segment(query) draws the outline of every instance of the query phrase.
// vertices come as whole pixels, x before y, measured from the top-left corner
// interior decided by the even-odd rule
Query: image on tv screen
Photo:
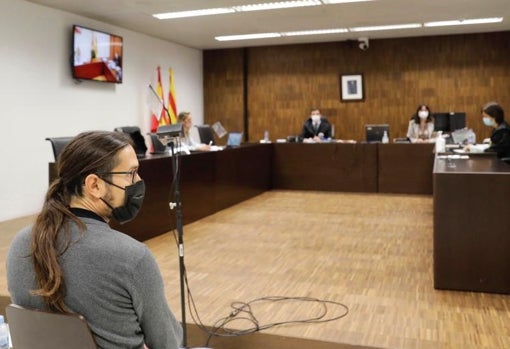
[[[84,27],[77,25],[73,25],[73,60],[72,64],[73,78],[81,80],[91,80],[116,83],[121,83],[123,78],[122,59],[123,61],[123,42],[122,37]]]

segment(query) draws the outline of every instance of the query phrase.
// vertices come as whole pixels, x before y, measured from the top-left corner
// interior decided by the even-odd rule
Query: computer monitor
[[[453,132],[466,127],[466,112],[441,112],[439,113],[434,113],[434,131]]]
[[[385,131],[386,131],[388,138],[390,137],[389,126],[388,124],[367,124],[366,126],[365,124],[366,141],[370,143],[371,142],[382,142],[382,139]]]
[[[462,129],[466,127],[466,113],[462,112],[453,112],[449,114],[449,131],[452,132]]]
[[[204,144],[213,145],[215,144],[214,140],[213,129],[208,125],[196,125],[200,139],[200,142]]]
[[[438,131],[447,132],[449,131],[449,113],[442,112],[440,113],[435,113],[433,114],[434,122],[434,131]]]
[[[240,146],[242,139],[242,137],[243,133],[230,132],[228,136],[227,145],[227,147],[236,147]]]

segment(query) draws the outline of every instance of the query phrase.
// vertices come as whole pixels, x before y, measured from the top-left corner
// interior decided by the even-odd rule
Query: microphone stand
[[[174,184],[173,189],[173,202],[168,203],[171,210],[176,209],[176,228],[178,236],[179,265],[180,283],[181,312],[183,335],[182,349],[188,349],[187,342],[187,334],[185,294],[185,274],[184,253],[183,230],[182,210],[180,196],[180,173],[179,156],[182,146],[180,140],[182,133],[182,124],[175,124],[159,126],[157,130],[157,135],[159,139],[165,146],[169,146],[171,151],[173,180]],[[175,149],[176,145],[178,149]]]
[[[187,348],[187,330],[186,317],[185,294],[185,277],[184,254],[183,234],[182,213],[180,194],[180,179],[179,156],[180,149],[175,149],[176,144],[180,147],[180,137],[182,133],[182,124],[175,124],[159,126],[157,130],[157,136],[162,143],[170,147],[172,160],[173,188],[173,202],[168,203],[171,210],[176,209],[176,228],[178,236],[179,265],[180,283],[181,313],[183,333],[183,348]]]
[[[181,305],[181,313],[183,333],[183,348],[187,348],[187,333],[186,316],[185,293],[185,283],[184,250],[183,235],[182,212],[180,197],[180,172],[178,160],[179,153],[175,151],[175,142],[173,141],[169,143],[171,151],[174,188],[173,202],[169,203],[170,209],[175,208],[176,218],[176,227],[178,238],[179,264]]]

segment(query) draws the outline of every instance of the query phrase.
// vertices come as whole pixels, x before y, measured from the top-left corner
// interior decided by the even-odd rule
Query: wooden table
[[[483,154],[464,160],[460,159],[449,160],[436,158],[434,168],[434,287],[438,289],[444,289],[501,293],[510,294],[510,231],[507,217],[510,212],[510,165],[504,163],[493,155]]]
[[[352,144],[330,143],[319,144],[309,143],[283,143],[274,145],[272,180],[272,188],[277,189],[312,190],[356,192],[377,192],[377,144]]]
[[[226,149],[219,152],[195,153],[188,155],[179,156],[180,180],[180,194],[183,218],[183,224],[187,224],[260,194],[270,189],[270,161],[272,154],[271,146],[254,144],[234,149]],[[141,160],[139,173],[146,183],[146,194],[140,214],[131,222],[121,226],[112,221],[112,227],[142,241],[169,231],[176,227],[175,211],[169,209],[169,202],[174,202],[172,187],[173,176],[171,156],[160,156],[151,156]]]
[[[427,143],[419,144],[403,144],[378,144],[378,159],[377,163],[378,169],[378,192],[387,193],[424,194],[432,195],[432,171],[434,160],[434,144]]]
[[[431,175],[432,171],[432,145],[382,144],[352,144],[332,143],[318,144],[284,143],[282,144],[249,144],[236,148],[215,152],[201,152],[179,156],[180,182],[180,193],[184,225],[272,189],[311,190],[354,192],[428,194],[432,193]],[[149,155],[140,161],[139,173],[146,183],[146,194],[142,208],[137,217],[123,226],[111,221],[112,227],[142,241],[166,232],[176,227],[175,212],[169,209],[169,202],[173,202],[171,189],[173,178],[172,157],[168,155]],[[50,182],[55,176],[55,163],[49,163]]]

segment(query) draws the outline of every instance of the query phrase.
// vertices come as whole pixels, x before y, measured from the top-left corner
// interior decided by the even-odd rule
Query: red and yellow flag
[[[177,122],[177,116],[176,97],[174,81],[173,70],[171,67],[169,70],[169,87],[168,104],[168,108],[169,120],[172,124]]]
[[[164,95],[163,88],[161,80],[161,75],[160,68],[158,65],[157,72],[158,78],[158,82],[156,91],[158,95],[162,102],[162,108],[160,114],[159,121],[159,125],[166,125],[170,124],[170,120],[165,106],[164,103]]]

